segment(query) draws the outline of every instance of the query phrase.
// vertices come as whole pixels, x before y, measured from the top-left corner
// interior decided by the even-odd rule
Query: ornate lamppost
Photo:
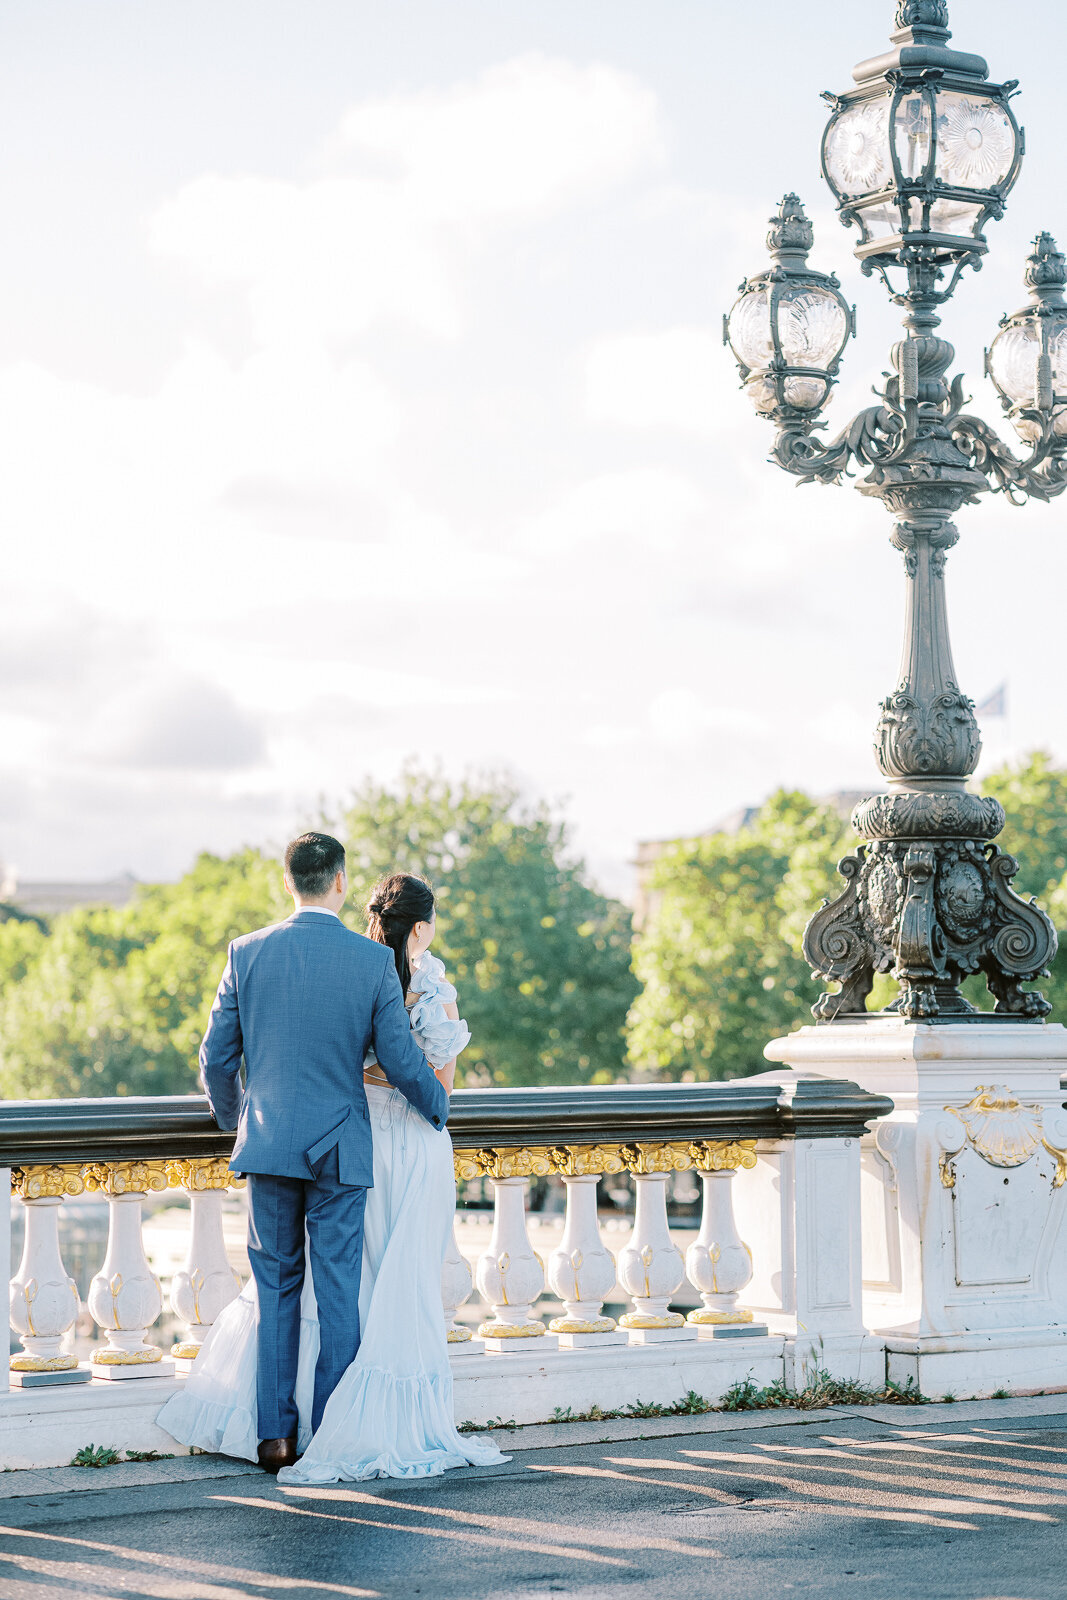
[[[839,864],[848,887],[812,917],[803,950],[817,978],[841,984],[812,1007],[820,1022],[863,1014],[876,972],[891,972],[900,989],[891,1010],[911,1021],[957,1022],[975,1011],[958,987],[966,976],[982,971],[999,1013],[1017,1021],[1043,1018],[1051,1007],[1039,993],[1020,987],[1043,976],[1057,946],[1055,929],[1043,910],[1011,889],[1018,863],[992,843],[1006,821],[1000,804],[967,790],[982,749],[973,704],[958,687],[949,640],[944,583],[946,554],[959,538],[951,516],[986,491],[1003,493],[1014,504],[1057,496],[1067,485],[1067,263],[1048,234],[1040,234],[1026,265],[1029,306],[1004,320],[987,356],[987,370],[1028,453],[1018,457],[983,420],[966,412],[961,377],[947,378],[955,350],[937,334],[941,311],[967,267],[981,267],[987,223],[1000,218],[1020,167],[1025,142],[1010,105],[1017,84],[990,82],[984,59],[949,48],[947,0],[898,0],[892,50],[855,68],[853,89],[825,97],[833,108],[822,149],[823,170],[844,224],[861,231],[855,252],[866,275],[877,274],[904,315],[905,337],[893,347],[884,393],[829,443],[816,434],[854,321],[835,279],[808,269],[813,230],[796,195],[786,195],[769,227],[772,267],[745,282],[724,328],[755,409],[777,426],[772,460],[803,482],[836,483],[857,474],[859,492],[880,499],[896,519],[890,541],[903,555],[907,593],[903,655],[897,687],[883,702],[875,736],[876,759],[890,791],[861,802],[852,823],[866,842]]]

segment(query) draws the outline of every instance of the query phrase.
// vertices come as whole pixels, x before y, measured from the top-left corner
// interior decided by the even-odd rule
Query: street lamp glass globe
[[[990,373],[997,388],[1018,414],[1011,419],[1021,438],[1031,443],[1041,432],[1040,422],[1033,416],[1021,414],[1038,408],[1039,365],[1044,339],[1047,343],[1053,404],[1052,409],[1052,432],[1059,437],[1067,436],[1067,310],[1061,318],[1026,321],[1006,326],[994,341],[989,354]]]
[[[843,194],[854,195],[881,190],[892,178],[888,133],[891,96],[886,96],[849,107],[829,127],[825,150],[827,171],[833,186]]]
[[[1005,107],[988,97],[940,90],[936,95],[937,115],[937,157],[934,174],[947,185],[987,190],[1005,182],[1015,162],[1017,142],[1014,125]]]
[[[983,83],[981,90],[942,87],[932,74],[920,82],[881,78],[873,95],[867,87],[839,100],[823,139],[823,169],[846,221],[859,223],[864,237],[856,253],[891,257],[909,245],[929,243],[952,260],[960,250],[983,251],[982,230],[987,219],[1002,214],[1004,200],[1018,172],[1022,146],[1021,135],[1007,103],[1007,92]]]
[[[1004,320],[987,356],[987,370],[1020,437],[1029,443],[1039,439],[1048,425],[1055,436],[1067,437],[1067,278],[1067,259],[1047,232],[1036,237],[1023,278],[1030,292],[1030,303]]]
[[[839,296],[833,292],[814,286],[796,286],[785,289],[779,297],[777,306],[778,332],[782,353],[789,366],[824,371],[840,356],[848,336],[848,317]]]
[[[767,288],[757,288],[741,295],[729,317],[728,328],[729,340],[736,356],[745,366],[755,371],[765,371],[769,366],[775,354],[770,322],[770,294]]]

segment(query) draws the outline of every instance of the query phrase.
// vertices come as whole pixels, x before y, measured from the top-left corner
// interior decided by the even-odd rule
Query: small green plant
[[[993,1392],[991,1398],[998,1399],[1006,1399],[1010,1398],[1010,1393],[1005,1389],[1001,1388]]]
[[[690,1389],[684,1397],[669,1408],[672,1415],[699,1415],[711,1412],[714,1408],[712,1403]]]
[[[125,1461],[140,1463],[174,1459],[174,1453],[163,1453],[152,1450],[142,1451],[127,1449],[124,1456]]]
[[[638,1418],[658,1418],[666,1414],[667,1408],[654,1402],[643,1402],[639,1399],[624,1408],[620,1414],[625,1417]]]
[[[891,1382],[879,1387],[834,1378],[823,1370],[817,1369],[809,1374],[803,1388],[791,1391],[780,1379],[761,1389],[750,1377],[732,1386],[724,1395],[720,1409],[727,1411],[770,1409],[781,1407],[808,1410],[828,1408],[837,1405],[922,1404],[928,1401],[911,1382],[902,1387]]]
[[[956,1396],[950,1392],[947,1392],[941,1396],[941,1403],[950,1404],[956,1403]]]
[[[101,1468],[118,1463],[121,1459],[119,1451],[111,1447],[101,1446],[97,1447],[90,1443],[78,1451],[71,1461],[70,1466]]]

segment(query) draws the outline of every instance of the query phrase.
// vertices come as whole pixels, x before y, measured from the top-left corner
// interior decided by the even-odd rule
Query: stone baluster
[[[622,1317],[620,1325],[627,1330],[632,1344],[660,1343],[697,1338],[697,1329],[687,1324],[683,1315],[669,1310],[669,1301],[685,1280],[684,1259],[670,1237],[666,1206],[666,1183],[670,1172],[691,1169],[693,1162],[689,1144],[624,1145],[623,1160],[635,1180],[636,1210],[632,1235],[619,1254],[619,1280],[633,1300],[635,1309]]]
[[[688,1248],[685,1259],[687,1277],[701,1295],[702,1306],[690,1312],[686,1322],[697,1327],[700,1338],[715,1337],[718,1329],[734,1329],[746,1333],[753,1320],[752,1312],[737,1306],[738,1293],[752,1280],[752,1254],[737,1232],[733,1206],[733,1181],[738,1168],[755,1168],[757,1161],[754,1140],[744,1141],[701,1141],[691,1147],[703,1187],[702,1221],[698,1237]]]
[[[75,1324],[80,1306],[76,1284],[67,1272],[60,1253],[59,1216],[63,1198],[83,1194],[85,1186],[81,1165],[37,1165],[15,1170],[13,1189],[24,1206],[25,1232],[21,1264],[10,1285],[11,1323],[20,1336],[23,1352],[10,1357],[11,1383],[20,1387],[87,1382],[91,1370],[61,1346]]]
[[[442,1271],[442,1301],[446,1336],[452,1355],[481,1354],[485,1348],[484,1340],[473,1336],[470,1328],[455,1320],[458,1308],[468,1300],[473,1290],[473,1277],[470,1266],[459,1248],[453,1223]],[[482,1174],[480,1164],[468,1154],[456,1153],[454,1160],[456,1182],[480,1178]]]
[[[558,1335],[561,1350],[627,1343],[627,1333],[618,1330],[615,1320],[602,1314],[603,1303],[616,1282],[616,1261],[601,1240],[597,1207],[597,1191],[601,1174],[621,1172],[624,1164],[620,1152],[609,1147],[581,1146],[553,1150],[553,1160],[567,1188],[566,1226],[560,1244],[549,1258],[547,1275],[550,1289],[564,1304],[565,1314],[550,1321],[550,1330]]]
[[[124,1161],[93,1164],[86,1168],[86,1186],[107,1195],[109,1204],[109,1233],[104,1265],[91,1282],[87,1304],[95,1321],[109,1335],[106,1347],[96,1349],[90,1357],[94,1377],[112,1379],[169,1376],[176,1370],[173,1361],[163,1361],[161,1349],[146,1342],[147,1331],[162,1313],[162,1287],[150,1268],[144,1250],[142,1236],[142,1205],[147,1192],[160,1192],[168,1187],[165,1164],[159,1161]]]
[[[546,1334],[545,1323],[534,1315],[533,1304],[545,1289],[544,1265],[533,1249],[528,1234],[525,1202],[530,1175],[548,1176],[554,1168],[547,1150],[503,1149],[477,1152],[480,1169],[492,1181],[494,1193],[494,1223],[488,1247],[477,1262],[477,1287],[493,1313],[478,1329],[488,1350],[502,1353],[557,1346],[556,1336]]]
[[[183,1187],[190,1200],[190,1240],[185,1265],[173,1278],[170,1295],[171,1309],[189,1328],[189,1337],[174,1344],[170,1353],[173,1358],[190,1361],[196,1358],[204,1338],[219,1315],[241,1291],[243,1281],[230,1264],[226,1250],[222,1217],[222,1202],[225,1189],[243,1184],[229,1169],[225,1157],[174,1160],[165,1164],[169,1184]]]

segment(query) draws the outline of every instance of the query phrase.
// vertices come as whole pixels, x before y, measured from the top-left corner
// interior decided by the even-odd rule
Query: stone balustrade
[[[814,1080],[782,1085],[759,1080],[711,1085],[634,1085],[573,1089],[457,1091],[450,1120],[457,1181],[485,1180],[493,1195],[492,1232],[473,1269],[454,1240],[441,1277],[442,1312],[453,1361],[459,1420],[505,1415],[532,1422],[561,1409],[677,1399],[689,1387],[712,1399],[751,1373],[760,1382],[788,1375],[818,1347],[820,1365],[845,1376],[877,1379],[884,1370],[884,1349],[863,1328],[859,1255],[860,1142],[872,1121],[893,1110],[889,1099],[845,1081]],[[166,1447],[153,1414],[185,1372],[211,1325],[240,1288],[222,1237],[224,1192],[243,1185],[226,1167],[233,1137],[216,1129],[202,1096],[10,1103],[0,1107],[0,1169],[10,1170],[10,1194],[26,1219],[21,1260],[11,1281],[11,1321],[20,1345],[0,1379],[0,1418],[7,1416],[0,1465],[56,1464],[91,1437],[129,1448]],[[109,1211],[107,1250],[87,1294],[88,1310],[104,1336],[84,1363],[70,1349],[80,1297],[63,1261],[63,1204],[90,1192],[106,1197]],[[170,1350],[152,1338],[164,1295],[145,1253],[141,1216],[146,1198],[179,1188],[190,1198],[187,1257],[170,1286],[170,1305],[186,1330]],[[530,1242],[528,1186],[537,1177],[559,1178],[567,1193],[562,1238],[545,1263]],[[683,1257],[668,1223],[668,1183],[680,1171],[698,1176],[702,1191],[701,1227]],[[608,1247],[596,1199],[603,1178],[634,1184],[633,1222],[616,1258]],[[476,1324],[457,1315],[476,1290],[483,1304]],[[620,1285],[630,1305],[618,1319],[604,1311]],[[547,1290],[563,1308],[548,1321],[539,1303]],[[671,1305],[688,1280],[689,1312]],[[762,1291],[746,1304],[755,1264]]]

